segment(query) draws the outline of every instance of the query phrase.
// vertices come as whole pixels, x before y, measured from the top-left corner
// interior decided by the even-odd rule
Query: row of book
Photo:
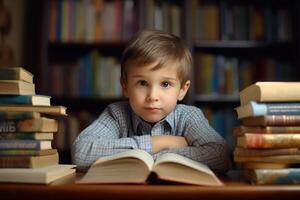
[[[54,138],[55,134],[58,130],[58,124],[54,116],[61,116],[66,115],[66,108],[62,106],[55,106],[51,105],[50,96],[37,95],[35,92],[35,85],[33,82],[33,75],[22,68],[0,68],[0,146],[0,182],[36,183],[40,183],[47,184],[55,182],[58,180],[74,178],[75,174],[75,170],[73,165],[59,165],[59,156],[57,150],[52,147],[52,142]]]
[[[285,42],[290,41],[292,37],[291,24],[289,13],[290,8],[280,5],[276,6],[275,4],[259,5],[255,6],[245,3],[235,3],[228,1],[219,1],[221,3],[200,1],[195,0],[193,6],[192,6],[194,14],[193,20],[195,19],[193,26],[194,28],[193,33],[195,41],[204,40],[245,40],[258,41],[281,42]]]
[[[119,83],[120,75],[120,65],[116,57],[105,57],[101,55],[96,51],[92,51],[81,58],[76,63],[69,66],[62,65],[58,64],[51,66],[51,69],[49,81],[50,82],[49,87],[50,94],[54,96],[85,97],[92,97],[111,98],[122,97],[122,92],[121,87]]]
[[[222,95],[222,94],[238,96],[239,90],[251,84],[257,80],[266,81],[274,80],[279,81],[292,80],[296,80],[296,67],[292,67],[290,64],[267,57],[263,57],[253,61],[242,59],[235,57],[226,57],[223,55],[216,55],[198,52],[195,56],[195,71],[196,93],[202,95]]]
[[[49,40],[53,42],[91,42],[114,41],[125,41],[132,37],[132,36],[137,30],[139,21],[137,15],[137,6],[134,0],[123,0],[125,1],[117,0],[110,1],[104,0],[51,0],[50,3],[49,32]]]
[[[245,177],[252,182],[256,184],[276,184],[299,183],[300,167],[299,169],[300,159],[299,149],[300,145],[300,82],[258,82],[251,85],[240,92],[240,106],[236,108],[238,117],[241,121],[241,125],[234,128],[233,133],[236,140],[236,147],[234,151],[234,160],[242,166],[244,170]]]

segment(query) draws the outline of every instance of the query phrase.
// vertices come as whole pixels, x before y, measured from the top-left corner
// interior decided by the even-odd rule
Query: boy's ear
[[[128,91],[126,82],[124,80],[120,79],[120,83],[122,88],[122,92],[123,94],[127,99],[128,95]]]
[[[183,99],[185,96],[190,86],[190,82],[191,83],[189,79],[187,82],[186,80],[186,82],[181,88],[177,99],[180,101],[183,100]]]

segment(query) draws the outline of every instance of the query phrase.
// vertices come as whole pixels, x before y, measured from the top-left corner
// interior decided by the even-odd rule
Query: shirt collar
[[[142,123],[146,123],[146,122],[142,120],[139,116],[135,114],[135,113],[131,108],[131,113],[133,129],[134,132],[137,133],[138,126]],[[176,107],[171,113],[162,120],[160,121],[162,122],[166,122],[166,124],[168,124],[171,128],[171,130],[174,130],[175,126],[175,115]]]

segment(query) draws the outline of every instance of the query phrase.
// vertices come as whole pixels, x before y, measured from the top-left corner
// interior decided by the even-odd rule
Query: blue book
[[[300,182],[300,168],[285,168],[283,169],[258,169],[247,171],[246,171],[245,175],[246,179],[250,181],[253,184],[263,185],[270,184],[299,184]]]
[[[245,105],[235,108],[235,111],[236,109],[238,115],[238,119],[241,119],[247,117],[259,116],[272,115],[300,115],[300,103],[259,103],[252,101],[251,102]]]
[[[4,96],[0,96],[0,104],[20,104],[33,105],[37,105],[50,106],[50,96],[38,95],[6,95]]]

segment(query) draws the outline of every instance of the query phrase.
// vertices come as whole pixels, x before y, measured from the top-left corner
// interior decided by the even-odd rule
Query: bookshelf
[[[72,139],[77,136],[67,133],[71,131],[76,132],[76,128],[69,127],[71,122],[77,128],[78,132],[89,122],[96,118],[109,103],[122,99],[120,88],[116,90],[118,82],[117,74],[120,57],[128,39],[137,31],[146,28],[154,28],[171,32],[185,39],[194,57],[194,69],[191,88],[185,100],[186,103],[195,105],[200,107],[216,129],[227,139],[232,147],[231,128],[238,123],[233,108],[239,105],[238,91],[255,81],[278,80],[287,80],[292,81],[299,80],[299,71],[297,67],[300,61],[298,53],[300,42],[298,36],[300,32],[300,18],[297,13],[300,8],[299,2],[291,0],[276,0],[260,1],[242,0],[238,1],[230,0],[188,0],[184,1],[174,0],[98,0],[94,1],[84,0],[50,0],[39,2],[28,0],[28,26],[27,45],[30,49],[25,56],[25,65],[32,67],[32,72],[36,74],[37,92],[53,96],[53,103],[67,106],[72,119],[66,122],[63,130],[65,134],[60,148],[69,150]],[[95,71],[93,62],[97,62],[101,69],[109,63],[115,63],[105,69],[105,73],[116,74],[111,76],[115,83],[112,89],[117,91],[102,94],[103,88],[96,88],[98,82],[100,86],[102,82],[92,75]],[[80,79],[78,75],[86,77]],[[75,83],[81,83],[75,87]],[[105,78],[104,83],[108,82]]]

